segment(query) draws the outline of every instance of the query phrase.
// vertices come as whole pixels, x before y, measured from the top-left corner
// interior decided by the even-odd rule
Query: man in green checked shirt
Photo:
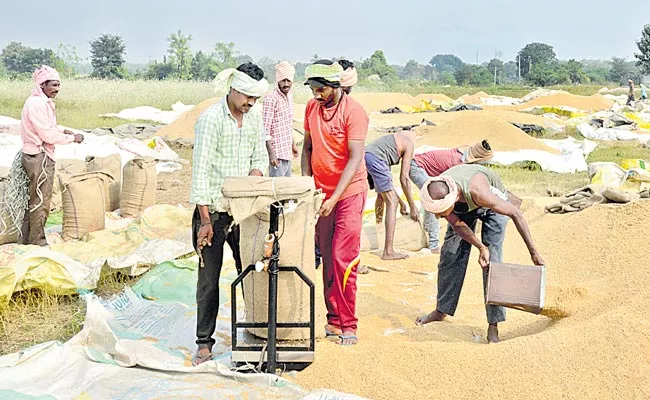
[[[262,116],[258,111],[249,112],[257,101],[267,90],[268,84],[261,69],[253,63],[245,63],[234,69],[223,70],[216,78],[217,88],[229,94],[202,113],[195,126],[195,141],[194,145],[190,202],[197,205],[192,220],[193,244],[200,258],[197,287],[197,343],[198,349],[193,361],[195,366],[213,358],[212,348],[215,343],[213,336],[216,326],[219,304],[219,281],[223,259],[223,248],[226,241],[230,245],[238,272],[242,267],[239,252],[239,226],[231,227],[233,219],[225,210],[221,190],[225,177],[248,176],[262,176],[269,163],[264,137]]]

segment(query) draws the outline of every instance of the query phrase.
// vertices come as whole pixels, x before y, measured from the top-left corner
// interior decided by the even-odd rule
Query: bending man
[[[411,179],[420,190],[423,186],[429,178],[438,176],[452,167],[466,163],[483,163],[488,161],[492,158],[493,153],[487,141],[483,141],[467,148],[461,148],[441,150],[434,150],[415,155],[411,161],[409,175]],[[437,219],[432,213],[425,211],[423,224],[428,236],[428,247],[432,253],[436,254],[440,252],[439,245],[439,224]]]
[[[421,190],[422,206],[437,217],[445,217],[449,225],[442,248],[438,272],[437,308],[427,315],[418,317],[415,324],[422,325],[436,321],[441,321],[448,315],[454,315],[457,307],[472,245],[479,249],[479,263],[483,270],[484,289],[487,282],[487,270],[491,262],[502,262],[502,249],[508,217],[512,219],[528,249],[534,265],[543,265],[544,263],[532,240],[527,223],[519,209],[521,201],[506,190],[500,178],[494,171],[479,165],[459,165],[448,170],[438,177],[429,179]],[[506,320],[504,306],[486,305],[488,324],[488,343],[499,342],[498,323]],[[474,230],[478,219],[482,221],[481,240],[475,235]]]
[[[385,135],[368,144],[365,151],[365,160],[368,171],[368,178],[370,185],[377,193],[377,199],[375,205],[376,221],[381,222],[384,202],[387,206],[385,222],[385,244],[382,259],[388,260],[403,259],[409,257],[395,251],[393,246],[398,205],[400,206],[399,197],[394,189],[390,167],[401,162],[400,177],[400,184],[409,204],[411,219],[419,221],[419,212],[412,195],[409,177],[409,172],[414,150],[414,145],[410,138],[401,132],[393,134]]]

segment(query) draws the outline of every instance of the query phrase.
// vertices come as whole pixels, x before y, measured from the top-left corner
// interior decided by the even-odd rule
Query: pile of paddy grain
[[[534,239],[547,264],[547,316],[507,310],[507,321],[499,324],[502,343],[487,346],[485,339],[486,323],[483,302],[481,274],[474,251],[471,256],[458,310],[454,317],[422,327],[414,326],[415,317],[434,308],[436,301],[437,256],[428,256],[399,261],[383,261],[374,256],[362,254],[362,263],[381,265],[390,272],[373,272],[358,277],[357,312],[359,319],[359,345],[345,347],[321,340],[316,347],[315,363],[297,375],[296,381],[305,388],[327,387],[377,400],[441,398],[553,399],[559,396],[569,399],[600,398],[650,398],[650,390],[645,382],[650,370],[650,364],[644,361],[650,357],[650,324],[648,320],[650,271],[647,267],[647,216],[650,212],[650,200],[621,206],[594,206],[581,212],[562,215],[545,215],[541,207],[529,207],[524,211]],[[512,222],[508,227],[504,249],[504,261],[530,264],[530,257]],[[442,389],[431,384],[432,373],[445,383]]]
[[[412,107],[420,105],[421,101],[406,93],[357,93],[353,91],[351,97],[361,104],[367,113],[376,112],[394,107],[401,107],[408,106]]]
[[[545,145],[503,119],[484,111],[466,111],[454,113],[447,121],[436,122],[438,126],[417,127],[418,135],[421,137],[417,144],[439,147],[451,147],[474,144],[484,139],[488,140],[494,150],[501,151],[524,150],[539,150],[556,153],[557,151]]]
[[[613,102],[599,94],[597,94],[590,96],[583,96],[566,93],[557,93],[546,96],[539,97],[517,106],[517,110],[523,110],[537,106],[551,106],[553,107],[566,106],[585,111],[593,111],[608,110],[612,107]]]
[[[182,140],[189,141],[193,143],[194,139],[195,125],[200,115],[208,108],[219,100],[221,98],[216,97],[205,100],[179,116],[173,123],[165,126],[158,131],[157,135],[170,140]]]
[[[418,100],[424,100],[432,102],[434,104],[446,105],[455,103],[454,102],[454,100],[447,96],[443,94],[421,94],[414,97]]]
[[[482,103],[482,99],[490,97],[490,95],[483,91],[479,91],[473,95],[466,95],[462,96],[457,100],[460,102],[464,104],[481,105]]]

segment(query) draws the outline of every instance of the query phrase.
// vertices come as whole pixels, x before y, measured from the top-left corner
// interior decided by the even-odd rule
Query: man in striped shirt
[[[276,67],[276,81],[277,85],[272,92],[265,97],[263,104],[263,115],[266,146],[269,156],[269,176],[275,177],[280,176],[291,177],[291,170],[292,158],[298,156],[298,150],[293,139],[292,129],[293,113],[293,106],[291,90],[295,72],[295,68],[288,61],[282,61]]]
[[[197,291],[197,340],[198,350],[194,359],[195,366],[211,359],[219,305],[219,281],[223,258],[223,246],[226,241],[231,247],[237,270],[241,271],[241,259],[239,253],[239,230],[237,226],[231,228],[233,218],[225,211],[222,190],[225,177],[248,176],[261,176],[268,163],[264,142],[262,117],[259,112],[251,111],[256,102],[267,90],[268,84],[261,69],[253,63],[244,63],[236,69],[223,70],[216,78],[217,88],[229,94],[203,112],[195,124],[195,139],[193,157],[190,203],[196,204],[192,222],[193,244],[201,260],[198,274]]]

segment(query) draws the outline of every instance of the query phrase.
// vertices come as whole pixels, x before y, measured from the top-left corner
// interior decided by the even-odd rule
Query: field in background
[[[196,104],[214,95],[212,86],[207,82],[177,81],[118,81],[96,80],[62,80],[61,90],[56,100],[57,110],[57,118],[59,124],[79,129],[90,129],[98,127],[113,127],[126,122],[120,119],[99,117],[98,114],[116,113],[126,108],[141,106],[150,106],[165,110],[171,110],[171,105],[179,101],[185,104]],[[0,86],[0,115],[8,116],[19,119],[24,102],[31,91],[33,83],[24,81],[1,81]]]
[[[128,81],[124,80],[116,81],[85,79],[62,80],[62,87],[56,101],[57,107],[57,115],[59,124],[79,129],[90,129],[98,127],[114,127],[125,122],[119,119],[98,117],[99,114],[116,113],[123,109],[141,106],[150,106],[165,110],[171,110],[171,105],[179,101],[185,104],[196,104],[215,95],[210,82],[179,81]],[[401,92],[413,95],[424,93],[441,93],[455,99],[463,95],[483,91],[489,94],[516,97],[520,97],[530,92],[536,88],[523,86],[498,86],[476,87],[442,86],[408,81],[398,81],[391,83],[366,82],[353,89],[358,92]],[[0,81],[0,114],[19,119],[24,101],[30,93],[33,85],[31,81]],[[574,94],[590,95],[595,93],[603,86],[585,85],[561,86],[548,88],[568,91]],[[294,86],[294,101],[305,104],[311,95],[310,90],[298,80]]]

